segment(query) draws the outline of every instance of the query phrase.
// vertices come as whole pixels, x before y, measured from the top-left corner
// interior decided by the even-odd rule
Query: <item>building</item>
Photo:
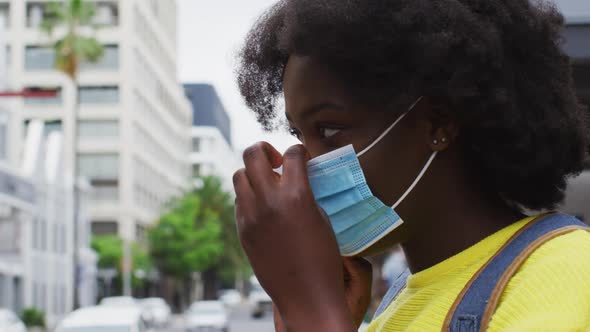
[[[564,49],[571,56],[573,63],[573,74],[578,96],[581,102],[588,107],[588,112],[590,112],[590,1],[584,0],[557,0],[556,3],[560,8],[566,18],[566,27],[564,33]],[[585,170],[580,176],[571,180],[569,186],[563,210],[577,216],[587,223],[590,223],[590,205],[587,203],[590,196],[590,159]]]
[[[193,127],[204,126],[213,127],[217,128],[228,143],[232,146],[231,121],[214,87],[209,84],[184,84],[185,94],[192,104],[193,114]]]
[[[232,146],[231,135],[231,121],[214,87],[207,84],[184,84],[185,92],[193,107],[193,126],[191,130],[192,146],[190,157],[193,179],[202,176],[217,176],[222,179],[225,190],[233,192],[232,175],[239,167],[239,159]]]
[[[23,150],[23,160],[18,167],[11,166],[9,161],[0,162],[0,295],[0,306],[19,312],[24,308],[34,307],[44,312],[49,326],[53,326],[57,321],[73,309],[74,279],[74,246],[78,247],[78,266],[81,272],[78,280],[79,304],[83,306],[92,305],[94,301],[97,256],[90,248],[90,226],[85,203],[90,188],[79,188],[80,208],[75,221],[72,201],[74,194],[72,177],[65,172],[63,167],[63,143],[62,134],[55,132],[45,136],[44,125],[41,121],[33,121],[28,128]],[[73,232],[77,230],[78,234],[76,242]],[[11,137],[7,132],[4,137]],[[19,145],[7,140],[12,145]],[[78,228],[74,227],[76,221]]]
[[[10,69],[9,73],[16,89],[50,89],[58,92],[54,98],[28,98],[18,102],[17,108],[23,110],[25,126],[31,118],[45,122],[45,132],[62,131],[64,135],[66,161],[65,168],[71,169],[76,161],[80,175],[88,179],[94,189],[89,207],[93,234],[117,234],[128,240],[142,240],[145,228],[159,217],[162,205],[185,190],[190,176],[190,165],[186,157],[190,149],[191,109],[176,78],[176,1],[170,0],[97,0],[96,37],[105,47],[105,55],[95,64],[84,63],[79,77],[79,94],[80,108],[77,114],[77,137],[73,137],[75,87],[65,76],[53,69],[54,53],[50,46],[50,39],[38,30],[46,11],[47,0],[0,0],[0,16],[5,18],[8,40],[6,50]],[[77,153],[74,159],[75,141]]]

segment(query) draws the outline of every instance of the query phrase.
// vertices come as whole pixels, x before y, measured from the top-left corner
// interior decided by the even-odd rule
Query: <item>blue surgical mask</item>
[[[378,198],[373,195],[367,183],[358,158],[371,149],[389,133],[422,98],[421,96],[417,101],[375,140],[357,155],[352,144],[311,159],[307,164],[309,181],[317,204],[325,211],[335,232],[340,251],[343,256],[354,256],[364,251],[403,223],[401,217],[396,213],[395,209],[406,197],[420,180],[436,156],[436,151],[431,156],[412,184],[392,207],[386,205]]]

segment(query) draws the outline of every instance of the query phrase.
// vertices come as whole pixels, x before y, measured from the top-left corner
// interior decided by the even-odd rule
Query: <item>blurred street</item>
[[[270,313],[266,314],[262,319],[253,319],[250,314],[250,308],[247,306],[240,306],[231,312],[230,317],[230,328],[229,332],[274,332],[272,317]],[[159,332],[185,332],[184,323],[181,315],[175,315],[173,321],[171,328],[158,331]]]

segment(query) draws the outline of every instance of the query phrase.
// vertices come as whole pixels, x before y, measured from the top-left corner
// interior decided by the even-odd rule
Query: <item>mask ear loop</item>
[[[376,139],[367,147],[357,154],[358,158],[364,154],[383,139],[403,118],[422,100],[423,96],[421,96],[411,105],[405,113],[404,113],[391,125]]]
[[[432,154],[419,174],[411,185],[405,192],[391,208],[394,209],[405,199],[418,183],[424,175],[428,169],[435,158],[438,152],[436,151],[432,153]]]

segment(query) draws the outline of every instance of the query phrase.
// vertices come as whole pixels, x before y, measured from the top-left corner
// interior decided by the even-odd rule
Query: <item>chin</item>
[[[361,257],[365,258],[374,256],[382,254],[388,252],[393,246],[392,244],[391,246],[385,245],[380,245],[380,241],[356,255],[352,256],[353,257]]]
[[[403,242],[405,230],[402,225],[385,236],[374,244],[358,254],[352,257],[369,257],[378,255],[389,252],[393,248]]]

